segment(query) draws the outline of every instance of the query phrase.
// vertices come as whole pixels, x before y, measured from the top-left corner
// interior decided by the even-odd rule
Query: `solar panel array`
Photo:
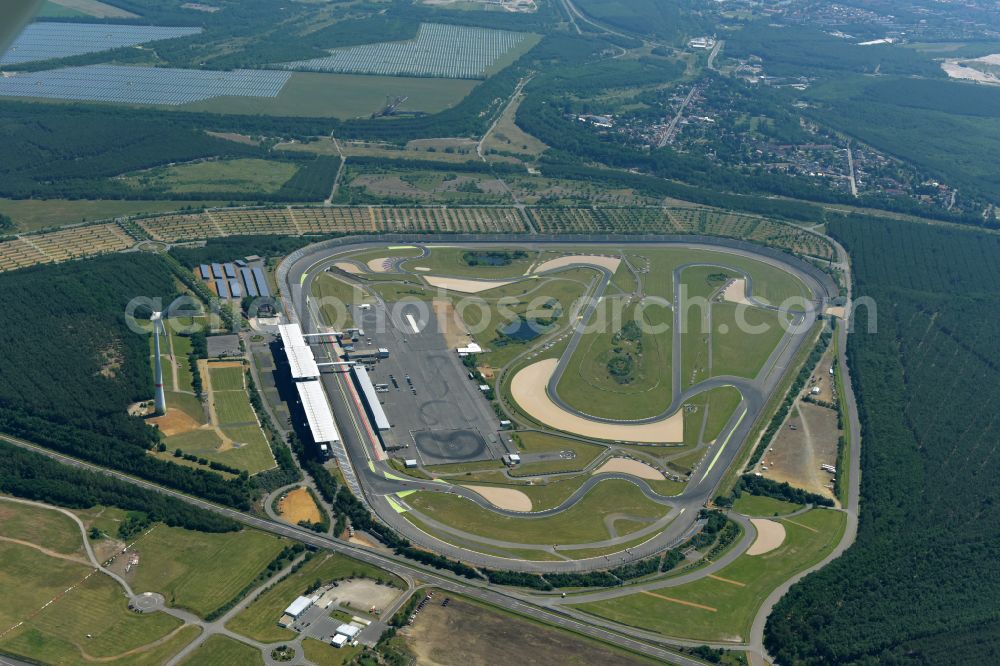
[[[468,79],[484,78],[489,68],[505,54],[519,45],[527,37],[525,33],[479,28],[434,24],[422,24],[415,39],[410,41],[388,42],[333,49],[330,56],[284,64],[286,68],[314,71],[398,76],[402,75]]]
[[[286,71],[252,70],[214,71],[110,65],[91,65],[25,73],[17,73],[0,78],[0,97],[34,98],[176,106],[222,96],[245,97],[276,97],[292,75]]]
[[[42,22],[29,25],[6,53],[0,59],[0,65],[10,65],[59,58],[64,58],[132,46],[155,41],[199,34],[203,29],[195,27],[171,27],[95,24]]]

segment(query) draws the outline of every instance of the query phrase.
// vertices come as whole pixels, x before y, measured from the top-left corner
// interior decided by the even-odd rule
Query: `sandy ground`
[[[819,387],[820,393],[812,397],[818,400],[831,403],[835,402],[834,388],[835,384],[834,378],[829,372],[832,365],[836,360],[831,349],[824,355],[810,379],[807,390],[813,387]]]
[[[350,274],[359,275],[364,274],[364,271],[356,264],[352,262],[348,262],[337,262],[332,265],[337,268],[345,272]]]
[[[294,525],[304,520],[314,523],[319,523],[322,517],[318,508],[306,488],[298,488],[289,492],[278,504],[278,510],[283,519]]]
[[[444,336],[448,347],[453,348],[463,347],[472,342],[472,338],[468,333],[465,325],[451,301],[446,299],[433,299],[432,306],[438,321],[438,327]]]
[[[842,306],[830,306],[825,309],[824,313],[829,316],[835,317],[840,319],[844,319],[846,315],[846,308]]]
[[[338,587],[334,589],[335,597],[339,605],[366,613],[373,607],[381,610],[390,606],[400,593],[399,589],[386,585],[381,585],[370,579],[339,580]]]
[[[165,415],[150,419],[149,422],[157,426],[164,435],[168,437],[185,433],[190,432],[199,428],[201,424],[186,413],[176,408],[168,407]]]
[[[547,359],[525,367],[514,376],[511,383],[511,392],[514,399],[525,412],[535,419],[551,427],[582,436],[606,440],[651,443],[679,443],[683,441],[683,414],[682,409],[662,420],[640,425],[624,423],[600,423],[589,420],[567,411],[553,402],[546,391],[546,387],[558,363],[558,359]]]
[[[473,280],[454,278],[428,276],[424,278],[428,284],[435,287],[457,292],[470,293],[478,293],[512,284],[512,280],[495,281],[477,280]]]
[[[580,265],[598,266],[606,268],[612,272],[616,272],[622,260],[616,257],[612,257],[589,255],[578,255],[561,257],[546,261],[534,267],[532,273],[538,273],[564,267]]]
[[[973,68],[964,66],[958,62],[952,61],[946,61],[941,64],[942,68],[950,78],[970,80],[980,83],[995,84],[1000,84],[1000,78]]]
[[[723,292],[723,297],[725,301],[740,304],[750,305],[750,301],[746,297],[746,279],[740,278],[732,281],[727,285]]]
[[[764,554],[774,550],[781,546],[785,538],[785,528],[780,522],[764,519],[751,519],[751,522],[757,531],[757,538],[751,546],[745,553],[751,556]]]
[[[623,666],[649,663],[599,644],[585,641],[573,634],[531,622],[454,598],[447,607],[440,605],[448,594],[439,590],[430,602],[418,614],[413,624],[402,629],[400,633],[421,666],[490,666],[516,664],[523,666],[600,664],[604,666]]]
[[[387,265],[391,266],[393,257],[386,257],[384,258],[379,258],[373,259],[367,262],[368,269],[373,272],[380,273],[384,273],[388,272]]]
[[[465,486],[483,496],[489,502],[500,508],[513,511],[528,512],[532,510],[532,503],[530,497],[520,490],[509,488],[501,488],[485,486]]]
[[[654,468],[646,464],[636,460],[615,457],[609,460],[594,472],[594,474],[607,473],[623,473],[649,480],[664,480],[666,477],[660,472]]]
[[[833,475],[820,469],[822,464],[836,465],[837,442],[840,432],[837,428],[837,416],[834,410],[807,403],[799,402],[787,423],[783,426],[770,447],[754,470],[767,478],[780,482],[787,482],[792,485],[834,499],[832,488]],[[797,429],[791,430],[792,424]]]

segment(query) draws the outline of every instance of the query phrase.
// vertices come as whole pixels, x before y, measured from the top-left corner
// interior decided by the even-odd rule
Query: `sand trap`
[[[746,279],[740,278],[732,281],[727,285],[723,292],[723,297],[725,301],[739,304],[750,305],[751,303],[746,296]]]
[[[380,273],[386,273],[393,269],[396,258],[392,257],[384,257],[370,260],[367,263],[368,268],[373,272]]]
[[[642,479],[651,480],[664,480],[666,477],[660,472],[654,468],[640,461],[624,458],[615,457],[607,461],[592,474],[611,473],[620,473],[632,475]]]
[[[523,512],[530,512],[532,509],[532,503],[530,497],[523,492],[519,490],[508,488],[501,488],[482,486],[464,486],[467,488],[476,492],[484,497],[488,501],[499,508],[507,510]]]
[[[774,550],[781,546],[785,538],[785,527],[780,523],[775,521],[764,519],[751,519],[751,522],[757,531],[757,537],[755,541],[745,553],[751,556],[764,554]]]
[[[319,510],[307,489],[300,487],[289,492],[278,504],[278,510],[283,520],[291,524],[297,524],[301,521],[308,521],[312,523],[319,523],[322,518]]]
[[[551,427],[582,436],[614,441],[626,441],[648,443],[683,443],[683,414],[682,409],[662,420],[643,424],[615,423],[604,423],[592,421],[565,410],[552,401],[547,392],[546,387],[558,363],[558,359],[547,359],[525,367],[514,376],[511,383],[511,394],[520,407],[533,418]]]
[[[842,306],[830,306],[825,309],[824,313],[829,316],[834,317],[841,319],[845,319],[846,315],[846,308]]]
[[[347,273],[356,275],[360,275],[364,273],[360,266],[352,262],[337,262],[333,264],[335,268],[339,269]]]
[[[616,272],[621,263],[621,259],[616,257],[612,257],[589,255],[577,255],[575,256],[565,256],[546,261],[534,268],[532,273],[539,273],[564,267],[581,265],[586,266],[597,266],[609,269],[612,273]]]
[[[435,287],[457,292],[470,293],[478,293],[512,284],[512,280],[499,281],[477,280],[471,280],[465,279],[428,276],[424,278],[428,284]]]

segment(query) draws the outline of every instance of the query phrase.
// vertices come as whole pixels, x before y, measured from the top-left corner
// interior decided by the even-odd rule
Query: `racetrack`
[[[664,419],[651,422],[638,423],[597,421],[585,418],[555,403],[550,397],[546,389],[559,363],[559,359],[546,359],[523,368],[511,380],[510,388],[512,396],[520,408],[535,420],[549,427],[585,437],[610,441],[625,441],[647,443],[682,443],[684,437],[683,412],[679,410]]]

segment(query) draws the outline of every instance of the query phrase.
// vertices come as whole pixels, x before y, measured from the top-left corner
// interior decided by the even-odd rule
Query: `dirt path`
[[[10,537],[0,536],[0,542],[12,543],[34,549],[50,557],[64,560],[85,565],[91,566],[92,564],[88,559],[81,556],[75,556],[70,554],[60,553],[31,542]]]

